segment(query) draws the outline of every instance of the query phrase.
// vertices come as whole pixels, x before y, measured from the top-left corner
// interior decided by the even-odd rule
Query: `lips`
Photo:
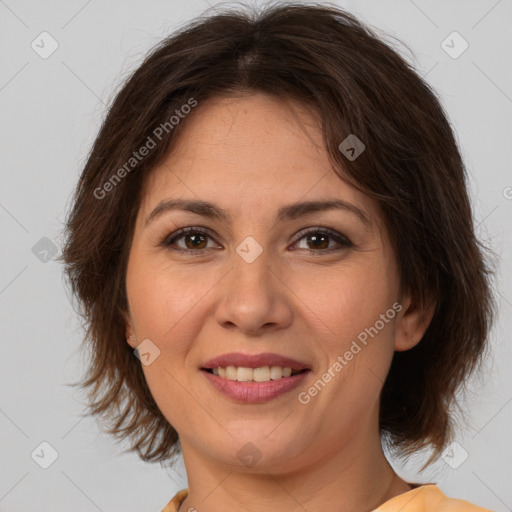
[[[312,369],[305,363],[288,357],[273,353],[262,353],[253,355],[245,354],[238,352],[233,352],[216,357],[204,363],[200,368],[204,370],[211,370],[215,368],[233,366],[237,367],[256,368],[267,366],[277,366],[290,368],[295,372]]]
[[[222,355],[205,362],[200,368],[201,372],[210,384],[219,392],[226,397],[238,403],[263,403],[274,399],[289,392],[301,384],[311,371],[310,367],[305,363],[288,357],[273,353],[263,353],[251,355],[237,352]]]

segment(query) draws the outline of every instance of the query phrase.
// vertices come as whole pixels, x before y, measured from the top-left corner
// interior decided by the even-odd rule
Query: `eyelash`
[[[318,234],[326,236],[335,241],[342,247],[317,250],[303,249],[308,251],[311,256],[316,256],[339,251],[353,246],[352,242],[346,237],[335,231],[327,228],[317,228],[309,229],[309,228],[299,232],[294,243],[295,245],[307,235],[312,234]],[[166,237],[162,242],[163,246],[171,250],[179,252],[187,253],[191,256],[198,256],[205,253],[210,249],[201,249],[197,250],[177,248],[172,247],[173,243],[189,234],[196,234],[205,235],[210,238],[213,238],[209,232],[203,228],[193,227],[187,227],[179,230]]]

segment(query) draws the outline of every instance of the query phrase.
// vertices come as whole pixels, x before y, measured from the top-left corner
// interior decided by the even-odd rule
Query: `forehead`
[[[264,208],[276,208],[280,205],[302,200],[309,201],[339,198],[351,202],[367,212],[370,218],[378,216],[378,209],[375,202],[342,179],[334,170],[324,145],[320,121],[316,113],[305,105],[289,100],[284,100],[260,93],[239,97],[217,97],[199,104],[184,121],[180,135],[173,143],[171,152],[149,175],[145,184],[143,202],[145,212],[161,200],[172,196],[204,199],[224,206],[236,215],[243,208],[256,212]]]

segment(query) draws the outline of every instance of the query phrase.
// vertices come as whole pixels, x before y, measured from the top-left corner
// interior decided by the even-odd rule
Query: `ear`
[[[138,344],[137,341],[131,318],[131,316],[127,311],[124,315],[126,328],[125,329],[125,334],[126,340],[130,347],[134,349],[136,348]]]
[[[428,298],[423,306],[421,306],[414,295],[414,294],[410,293],[404,297],[400,303],[402,306],[401,315],[398,320],[396,329],[395,342],[395,351],[405,351],[410,349],[417,345],[421,340],[432,320],[436,307],[436,302],[433,298]]]

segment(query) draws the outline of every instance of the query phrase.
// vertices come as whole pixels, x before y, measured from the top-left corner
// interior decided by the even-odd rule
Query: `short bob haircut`
[[[436,457],[453,436],[458,391],[482,362],[495,312],[491,281],[493,273],[487,259],[485,246],[476,238],[467,188],[467,174],[450,124],[436,94],[392,46],[351,15],[331,3],[284,3],[257,8],[232,7],[197,18],[158,44],[123,85],[111,105],[83,169],[65,225],[65,243],[62,257],[74,298],[78,299],[91,361],[80,386],[88,389],[88,414],[101,416],[108,424],[107,433],[130,442],[129,452],[136,451],[143,461],[163,463],[181,451],[177,432],[161,413],[149,390],[140,363],[124,338],[128,308],[125,284],[125,273],[143,186],[152,169],[169,154],[187,119],[171,124],[171,117],[189,111],[181,106],[217,97],[262,92],[284,100],[295,100],[308,107],[321,123],[326,150],[338,176],[378,202],[397,257],[401,290],[411,292],[418,307],[425,307],[431,300],[436,302],[434,317],[421,341],[411,350],[395,353],[380,399],[380,432],[385,444],[402,457],[428,447]],[[365,143],[364,153],[351,161],[338,147],[352,133]],[[156,144],[133,164],[134,152],[149,144],[148,136]]]

